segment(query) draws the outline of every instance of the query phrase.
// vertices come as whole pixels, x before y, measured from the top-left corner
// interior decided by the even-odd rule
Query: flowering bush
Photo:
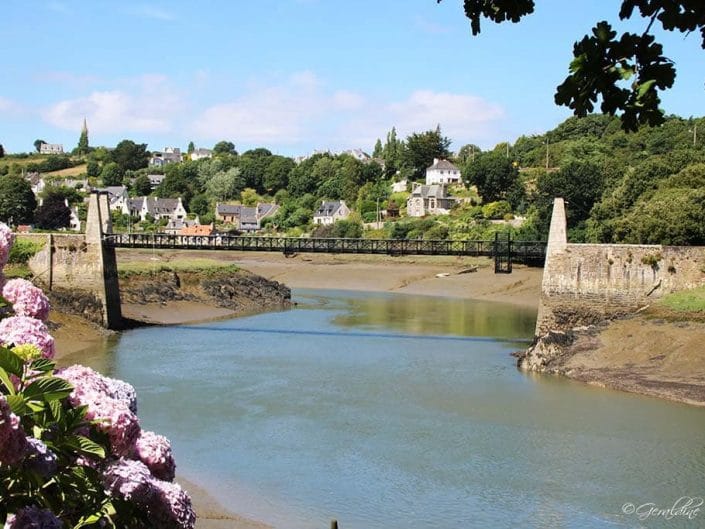
[[[84,527],[191,529],[195,526],[195,515],[188,494],[174,483],[175,466],[169,441],[161,435],[141,430],[137,414],[137,403],[135,389],[125,382],[105,377],[89,368],[77,365],[57,370],[53,362],[54,342],[43,322],[48,317],[49,303],[41,290],[24,280],[3,281],[2,271],[14,238],[4,224],[0,223],[0,306],[11,307],[14,315],[0,320],[0,523],[4,523],[4,529],[78,529]]]

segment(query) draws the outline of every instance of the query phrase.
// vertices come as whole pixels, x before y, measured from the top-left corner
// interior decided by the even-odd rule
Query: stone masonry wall
[[[633,311],[668,293],[705,285],[705,247],[681,247],[654,245],[572,244],[565,242],[565,218],[563,200],[555,204],[547,255],[543,276],[541,299],[535,335],[541,336],[551,329],[562,329],[594,323],[604,319]]]

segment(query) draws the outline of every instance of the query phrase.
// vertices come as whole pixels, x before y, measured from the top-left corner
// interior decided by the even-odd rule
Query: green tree
[[[104,165],[101,171],[101,179],[104,186],[118,186],[122,184],[122,173],[120,170],[120,168],[116,162],[111,162]]]
[[[88,154],[89,150],[89,146],[88,131],[84,121],[84,125],[81,132],[78,143],[77,148],[77,154],[82,156]]]
[[[625,130],[635,130],[642,124],[659,125],[666,119],[660,107],[659,91],[670,88],[674,83],[676,72],[673,62],[663,54],[663,46],[649,33],[654,23],[669,31],[677,30],[686,34],[699,30],[702,36],[702,48],[705,49],[705,2],[697,0],[623,0],[619,12],[619,19],[631,19],[636,12],[645,19],[645,31],[640,34],[626,32],[619,35],[606,20],[598,22],[592,30],[592,34],[575,43],[569,76],[556,88],[555,103],[570,107],[577,116],[585,116],[594,110],[596,101],[600,99],[602,112],[612,115],[619,114],[622,126]],[[506,21],[517,22],[534,11],[535,2],[531,0],[464,0],[465,15],[470,19],[473,36],[480,33],[480,22],[484,17],[499,24]],[[624,81],[631,82],[630,86],[624,88]]]
[[[380,139],[378,138],[375,144],[373,152],[373,158],[381,158],[383,153],[383,147]]]
[[[100,165],[97,161],[93,159],[89,159],[87,163],[86,172],[89,177],[97,177],[100,175],[101,171]]]
[[[519,179],[518,171],[514,164],[502,153],[493,151],[480,154],[463,169],[462,174],[465,181],[468,185],[475,185],[484,202],[494,202],[502,200],[508,200],[513,207],[517,207],[522,199],[523,187]]]
[[[240,168],[231,168],[231,169],[217,173],[209,180],[206,186],[206,192],[211,199],[218,201],[223,201],[232,199],[239,196],[240,192],[246,187],[243,179],[240,175]]]
[[[195,146],[193,141],[190,141],[187,148],[187,153],[190,154],[194,152],[195,150]]]
[[[189,210],[194,213],[202,217],[203,216],[209,214],[212,210],[211,204],[206,194],[202,193],[194,196],[191,200],[189,204]]]
[[[33,144],[35,148],[36,152],[40,152],[41,148],[41,145],[46,143],[44,140],[40,139],[36,139],[33,143]]]
[[[145,196],[150,194],[152,190],[150,181],[148,176],[143,174],[137,177],[134,181],[133,185],[133,189],[135,196]]]
[[[42,202],[35,212],[34,220],[38,228],[49,230],[56,230],[66,228],[70,225],[70,209],[66,204],[63,196],[58,193],[50,193]]]
[[[425,171],[433,162],[434,158],[448,158],[450,155],[449,147],[452,141],[442,135],[440,125],[434,130],[430,130],[423,133],[412,133],[406,140],[406,147],[402,155],[403,163],[412,170],[412,176],[416,181],[425,178]]]
[[[260,203],[261,198],[254,189],[250,188],[246,188],[241,191],[240,196],[241,201],[243,205],[248,206],[256,206],[259,201]]]
[[[113,150],[109,152],[109,159],[118,165],[121,177],[128,170],[136,170],[147,167],[150,159],[150,154],[147,150],[147,144],[137,144],[131,140],[124,139]]]
[[[5,222],[10,225],[27,224],[32,223],[33,215],[37,205],[35,196],[32,191],[30,183],[22,177],[13,175],[0,177],[0,221]]]
[[[227,141],[220,141],[214,145],[213,150],[214,155],[229,154],[237,155],[234,143]]]
[[[4,148],[2,144],[0,144],[0,158],[3,158],[5,156],[5,152]]]
[[[275,155],[271,157],[265,171],[263,181],[264,190],[269,194],[275,193],[278,191],[286,188],[288,184],[289,174],[295,166],[294,162],[291,158]]]
[[[466,165],[470,161],[474,160],[475,156],[479,155],[482,151],[477,145],[471,144],[467,144],[459,149],[456,157],[456,161],[462,166]]]

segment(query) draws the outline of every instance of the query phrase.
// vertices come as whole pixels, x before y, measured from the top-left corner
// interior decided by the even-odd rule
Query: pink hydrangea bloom
[[[9,255],[10,250],[14,242],[14,235],[10,229],[6,224],[0,222],[0,270],[7,263]]]
[[[56,371],[56,376],[63,378],[69,382],[76,388],[72,394],[72,398],[79,398],[80,393],[98,393],[123,402],[133,413],[137,413],[137,405],[136,392],[133,386],[128,383],[121,380],[106,377],[88,367],[80,365],[72,365],[72,366],[62,369]]]
[[[156,478],[166,481],[174,481],[176,467],[169,440],[164,436],[155,433],[150,431],[142,431],[135,444],[135,454],[139,460],[145,464]]]
[[[178,484],[155,480],[153,482],[157,492],[155,497],[157,501],[153,502],[150,509],[154,515],[153,519],[158,527],[166,529],[175,527],[181,529],[193,529],[195,526],[196,516],[192,506],[191,498]]]
[[[18,278],[7,281],[2,290],[3,297],[13,304],[13,310],[17,316],[26,316],[38,319],[44,321],[48,318],[50,307],[49,301],[41,289],[24,279]]]
[[[41,320],[25,316],[15,316],[0,320],[0,345],[13,345],[31,344],[36,345],[42,352],[43,357],[51,359],[55,355],[54,339],[48,332],[47,328]]]
[[[132,409],[136,409],[136,400],[134,388],[125,382],[114,380],[103,376],[91,369],[80,365],[74,365],[56,372],[56,376],[63,378],[75,386],[69,397],[69,402],[74,406],[84,405],[88,407],[86,417],[90,420],[100,421],[98,428],[108,434],[111,444],[111,454],[118,456],[125,456],[131,453],[140,432],[139,420]]]
[[[16,514],[8,514],[4,529],[62,529],[63,523],[49,510],[45,509],[41,509],[35,506],[30,506],[19,509]]]
[[[139,505],[144,505],[152,501],[155,494],[155,489],[153,485],[153,479],[148,468],[142,462],[123,458],[121,458],[107,467],[104,473],[103,479],[103,483],[109,495],[133,502]]]
[[[0,463],[10,465],[15,465],[21,461],[27,453],[28,447],[26,435],[21,426],[19,417],[12,413],[5,397],[0,394]]]

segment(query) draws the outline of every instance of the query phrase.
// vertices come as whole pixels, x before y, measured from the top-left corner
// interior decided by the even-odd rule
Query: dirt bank
[[[605,321],[595,325],[560,331],[552,331],[538,340],[530,349],[518,355],[520,368],[541,372],[558,374],[587,383],[701,406],[705,406],[705,350],[703,346],[705,335],[705,323],[696,315],[688,319],[683,315],[676,317],[670,312],[656,307],[647,311],[611,321]]]

